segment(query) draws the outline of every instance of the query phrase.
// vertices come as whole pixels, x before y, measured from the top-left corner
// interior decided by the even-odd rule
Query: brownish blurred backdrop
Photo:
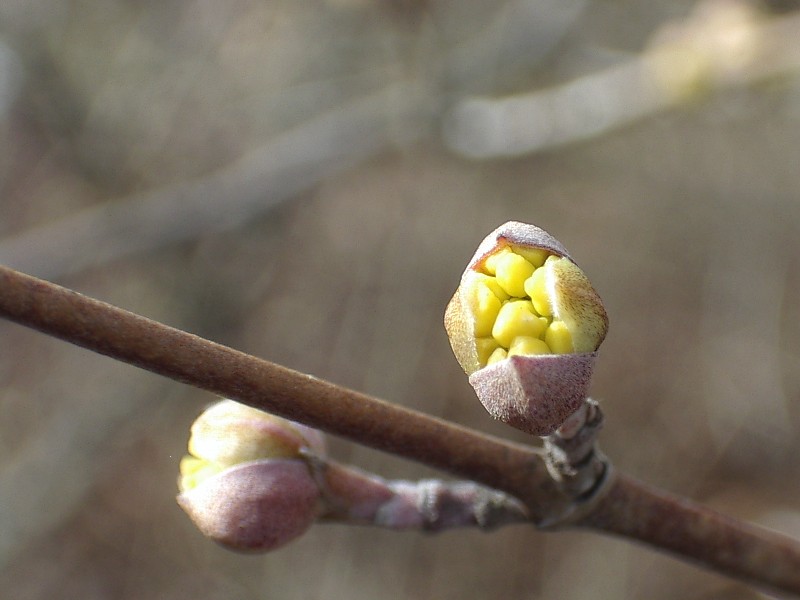
[[[141,2],[130,0],[0,1],[0,262],[287,366],[498,435],[524,439],[486,416],[452,356],[440,320],[467,260],[483,235],[507,219],[535,222],[562,239],[603,297],[612,322],[592,388],[608,416],[601,446],[620,469],[740,517],[800,536],[800,41],[795,1],[764,5],[616,0],[269,0]],[[213,397],[7,323],[0,323],[0,597],[11,599],[482,599],[757,598],[752,590],[636,545],[583,532],[541,533],[521,525],[490,534],[464,530],[431,536],[320,524],[287,548],[262,556],[233,555],[202,538],[175,504],[177,466],[193,419]],[[389,477],[429,477],[433,471],[334,438],[333,455]]]

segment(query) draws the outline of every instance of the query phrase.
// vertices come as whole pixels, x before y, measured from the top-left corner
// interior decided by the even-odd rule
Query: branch
[[[524,501],[533,524],[561,526],[576,506],[547,473],[541,450],[511,443],[317,379],[147,319],[30,276],[0,266],[0,316],[102,354],[363,444],[435,467],[508,493]],[[573,525],[604,531],[643,542],[747,582],[800,595],[800,544],[792,539],[723,516],[690,501],[654,489],[621,474],[612,481],[607,492],[573,518]]]
[[[558,489],[547,473],[540,452],[534,448],[501,440],[410,410],[392,405],[368,396],[246,354],[164,325],[4,267],[0,267],[0,316],[119,360],[214,393],[405,458],[420,462],[510,493],[524,500],[536,521],[553,516]]]

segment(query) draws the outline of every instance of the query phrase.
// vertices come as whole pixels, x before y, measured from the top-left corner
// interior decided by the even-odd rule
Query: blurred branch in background
[[[306,81],[292,89],[262,89],[262,102],[296,107],[296,114],[309,113],[296,127],[273,137],[226,166],[206,174],[97,205],[46,224],[0,239],[0,263],[55,280],[90,267],[211,232],[240,226],[331,176],[391,147],[405,146],[430,133],[442,105],[443,87],[458,95],[469,89],[493,89],[504,74],[525,69],[542,60],[566,32],[587,4],[586,0],[517,0],[499,7],[479,31],[419,68],[413,77],[397,79],[395,57],[369,54],[367,64],[381,65],[386,72],[377,75],[368,69],[351,77],[355,88],[368,86],[373,80],[386,82],[383,90],[349,98],[337,107],[314,113],[325,102],[320,99],[340,95],[347,80],[321,83],[315,93]],[[123,104],[152,101],[146,89],[127,88],[125,70],[136,68],[137,52],[155,52],[139,38],[144,33],[141,16],[112,64],[121,71],[102,81],[80,136],[91,143],[97,134],[92,130],[121,108],[109,101],[119,96]],[[143,112],[135,129],[164,143],[163,118],[180,119],[181,96],[153,105],[155,116]],[[245,42],[221,38],[220,66],[245,51]],[[182,70],[169,66],[161,77],[166,80],[173,69],[179,81],[186,78],[185,71],[199,69],[191,56]],[[258,98],[247,99],[247,111],[256,109]],[[193,83],[170,83],[171,87],[180,91]],[[426,33],[418,43],[424,47],[432,32]],[[261,17],[261,11],[254,10],[253,19]],[[128,153],[122,149],[112,150],[122,156]],[[267,110],[259,119],[271,119]],[[267,39],[257,42],[269,48]],[[236,72],[245,68],[237,63]]]
[[[408,86],[398,85],[350,103],[313,119],[277,137],[228,166],[204,177],[94,206],[51,223],[0,241],[0,263],[51,278],[58,278],[140,252],[148,251],[208,233],[239,226],[319,183],[324,178],[354,165],[384,148],[399,135],[392,130],[392,123],[396,123],[408,143],[418,135],[420,115],[424,109],[426,99]]]
[[[699,99],[713,92],[753,85],[778,76],[794,74],[800,67],[800,15],[794,14],[768,19],[748,0],[706,0],[697,5],[689,19],[665,26],[654,36],[650,45],[641,55],[610,68],[549,89],[497,99],[475,97],[459,100],[446,117],[443,132],[447,144],[454,151],[472,158],[486,158],[516,156],[591,139],[664,111]]]
[[[210,174],[103,204],[0,240],[0,262],[51,279],[58,278],[129,255],[242,224],[338,172],[398,143],[407,144],[427,134],[443,101],[424,71],[418,78],[392,84],[313,117]],[[794,14],[768,19],[745,0],[708,0],[698,5],[689,19],[660,28],[643,55],[554,88],[500,99],[470,97],[460,100],[444,115],[443,136],[450,149],[475,159],[524,154],[593,138],[660,112],[699,99],[711,92],[750,85],[800,69],[800,17]],[[542,10],[539,2],[514,2],[502,7],[479,35],[457,45],[441,60],[441,82],[454,87],[450,92],[465,93],[469,88],[488,89],[500,74],[541,59],[555,45],[586,4],[577,0],[545,13],[549,19],[534,19]],[[18,69],[8,57],[8,96],[18,85]],[[543,30],[530,35],[531,27]]]
[[[587,0],[515,0],[501,5],[479,32],[447,53],[443,60],[444,80],[452,93],[461,94],[469,92],[494,90],[503,79],[515,71],[529,69],[542,61],[563,38],[589,4]]]

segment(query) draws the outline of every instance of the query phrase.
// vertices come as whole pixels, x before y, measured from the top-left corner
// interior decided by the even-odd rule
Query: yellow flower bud
[[[465,371],[470,374],[486,366],[495,349],[477,341],[491,336],[507,354],[514,339],[521,336],[539,338],[549,349],[546,354],[593,353],[603,341],[608,327],[608,319],[600,299],[581,269],[572,261],[563,246],[545,232],[534,226],[511,222],[499,228],[484,240],[463,276],[458,290],[448,306],[445,317],[445,325],[456,356]],[[544,353],[542,344],[527,344],[526,348],[536,348],[534,354]],[[523,354],[519,347],[514,354]]]
[[[267,551],[280,546],[302,534],[317,519],[320,491],[302,452],[305,448],[319,456],[324,455],[324,440],[318,431],[230,400],[223,400],[206,409],[193,423],[188,448],[190,453],[181,459],[178,502],[204,535],[230,548],[238,550]]]
[[[531,411],[530,402],[558,402],[569,399],[561,408],[534,411],[540,420],[545,412],[556,420],[569,415],[585,397],[595,353],[606,335],[608,319],[601,300],[582,271],[559,242],[538,227],[511,221],[498,228],[482,242],[462,276],[460,285],[445,312],[445,324],[454,354],[476,389],[482,402],[495,416],[529,431],[541,434],[557,427],[559,423],[527,423],[526,417],[511,417],[511,410]],[[496,376],[513,377],[518,392],[528,396],[524,401],[511,400],[507,387],[487,384],[483,371],[488,369]],[[529,377],[562,378],[562,382],[534,382]],[[527,359],[541,361],[536,369],[522,367]],[[577,358],[588,354],[589,359]]]

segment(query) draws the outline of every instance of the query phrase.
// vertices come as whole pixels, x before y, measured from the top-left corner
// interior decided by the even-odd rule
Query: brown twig
[[[0,266],[0,316],[111,357],[373,447],[432,466],[512,494],[525,503],[535,524],[556,522],[573,507],[571,501],[547,473],[540,450],[497,439],[415,411],[408,410],[222,346],[12,270]],[[608,490],[575,524],[638,540],[742,580],[800,595],[800,544],[792,539],[728,518],[692,502],[663,493],[620,474]]]
[[[655,488],[627,476],[619,474],[612,488],[580,523],[580,525],[644,542],[700,564],[711,565],[717,570],[729,576],[757,585],[768,584],[774,588],[800,595],[800,546],[796,540],[728,517],[688,500]]]
[[[534,521],[551,516],[559,494],[547,473],[539,450],[490,437],[420,413],[389,404],[371,397],[249,355],[145,318],[46,282],[0,266],[0,315],[58,338],[171,378],[358,442],[429,465],[510,493],[526,501]]]

